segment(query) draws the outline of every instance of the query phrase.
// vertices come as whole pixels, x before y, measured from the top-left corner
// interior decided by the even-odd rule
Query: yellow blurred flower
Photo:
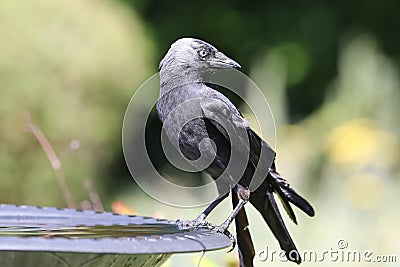
[[[391,167],[397,160],[398,156],[397,152],[398,142],[397,138],[392,134],[380,128],[374,120],[368,119],[356,119],[344,123],[333,129],[328,135],[326,139],[325,145],[328,158],[334,163],[340,165],[345,165],[355,167],[361,167],[366,165],[370,165],[383,168]]]

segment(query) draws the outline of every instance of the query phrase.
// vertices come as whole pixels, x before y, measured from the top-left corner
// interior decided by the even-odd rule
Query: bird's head
[[[165,56],[161,61],[159,66],[162,73],[167,72],[168,74],[175,73],[175,75],[179,73],[183,75],[205,75],[210,74],[220,69],[240,68],[239,64],[219,51],[213,46],[201,40],[192,38],[182,38],[173,43]]]

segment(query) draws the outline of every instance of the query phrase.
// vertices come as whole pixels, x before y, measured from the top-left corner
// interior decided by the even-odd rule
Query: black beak
[[[221,68],[225,68],[223,69],[230,68],[238,68],[242,67],[235,61],[231,59],[222,53],[221,52],[217,52],[212,59],[209,60],[210,63],[212,67]]]

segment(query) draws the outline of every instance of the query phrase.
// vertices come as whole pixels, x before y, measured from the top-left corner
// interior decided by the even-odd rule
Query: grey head
[[[160,70],[161,85],[173,84],[185,82],[201,82],[207,80],[211,74],[221,69],[240,68],[239,64],[225,55],[210,44],[201,40],[193,38],[181,38],[172,44],[167,53],[161,61],[159,66]]]

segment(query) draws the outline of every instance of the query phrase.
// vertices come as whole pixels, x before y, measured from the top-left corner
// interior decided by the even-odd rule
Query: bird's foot
[[[182,220],[178,219],[176,222],[177,229],[180,230],[188,230],[197,229],[202,227],[209,228],[212,224],[206,221],[202,213],[200,216],[193,220]]]
[[[227,229],[229,225],[226,225],[226,223],[221,224],[223,225],[218,226],[207,221],[206,221],[204,216],[200,215],[196,219],[192,220],[181,220],[179,218],[176,222],[177,229],[180,230],[192,230],[200,228],[206,228],[214,232],[216,232],[221,233],[225,235],[230,239],[232,243],[232,248],[227,252],[230,252],[235,248],[236,244],[236,240],[235,238]]]
[[[234,236],[227,230],[227,226],[224,224],[223,224],[219,226],[211,224],[208,224],[207,228],[211,230],[212,231],[221,233],[225,235],[231,240],[232,246],[228,253],[232,251],[235,248],[236,244],[236,240]]]

